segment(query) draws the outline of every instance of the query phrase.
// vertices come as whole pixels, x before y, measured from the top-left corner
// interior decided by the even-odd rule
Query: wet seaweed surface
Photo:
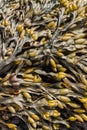
[[[87,1],[83,0],[0,0],[0,130],[87,130]]]

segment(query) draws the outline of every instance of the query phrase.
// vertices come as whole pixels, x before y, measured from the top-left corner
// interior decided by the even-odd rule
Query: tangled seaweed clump
[[[0,0],[0,130],[78,130],[86,130],[87,126],[87,1],[81,0]]]

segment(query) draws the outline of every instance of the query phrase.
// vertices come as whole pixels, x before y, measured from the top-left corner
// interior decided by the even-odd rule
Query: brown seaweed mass
[[[87,130],[87,1],[83,0],[0,0],[0,130]]]

